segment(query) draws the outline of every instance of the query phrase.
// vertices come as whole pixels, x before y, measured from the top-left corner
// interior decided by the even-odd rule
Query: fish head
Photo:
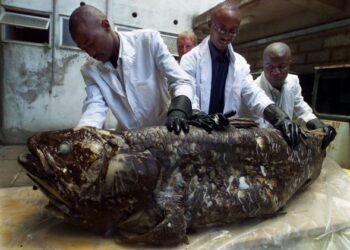
[[[123,135],[113,133],[109,131],[87,127],[57,131],[44,132],[32,136],[28,139],[27,144],[30,153],[20,155],[18,160],[34,183],[46,196],[49,200],[47,207],[54,216],[72,223],[81,226],[100,232],[106,232],[110,230],[112,224],[117,226],[121,222],[130,221],[129,216],[141,210],[152,199],[159,172],[159,162],[149,151],[134,152],[127,144]]]
[[[72,203],[87,201],[98,202],[101,197],[102,192],[100,183],[104,178],[106,170],[106,165],[114,150],[118,150],[117,136],[105,130],[100,130],[90,127],[85,127],[56,131],[45,132],[34,135],[28,139],[27,144],[29,150],[31,154],[21,154],[18,159],[20,164],[24,167],[28,175],[34,182],[51,200],[64,204],[68,207],[74,207]]]

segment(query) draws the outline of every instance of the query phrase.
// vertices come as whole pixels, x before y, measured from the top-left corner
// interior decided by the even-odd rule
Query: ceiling
[[[241,20],[240,32],[238,36],[235,40],[235,44],[239,44],[293,31],[299,30],[344,19],[350,18],[350,0],[240,0],[240,6],[242,21]],[[194,18],[193,23],[193,29],[201,41],[210,32],[207,23],[210,18],[210,9],[202,14]]]

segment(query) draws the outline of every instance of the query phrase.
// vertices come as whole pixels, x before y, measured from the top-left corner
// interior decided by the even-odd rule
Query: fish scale
[[[68,222],[96,232],[116,234],[124,242],[140,242],[164,245],[178,244],[186,241],[186,231],[206,226],[231,223],[244,219],[276,214],[298,190],[311,183],[319,176],[326,150],[321,150],[322,134],[306,131],[306,137],[294,150],[289,147],[278,130],[244,127],[243,121],[239,121],[240,128],[231,126],[225,131],[214,131],[210,133],[192,126],[189,133],[177,135],[171,133],[163,126],[129,130],[120,134],[114,132],[92,128],[76,128],[67,130],[44,132],[33,136],[27,141],[31,154],[19,156],[19,160],[29,176],[49,199],[49,207],[54,211],[53,215]]]

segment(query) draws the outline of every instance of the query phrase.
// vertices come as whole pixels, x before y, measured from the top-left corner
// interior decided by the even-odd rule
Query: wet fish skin
[[[127,242],[144,242],[154,244],[177,244],[186,241],[186,230],[210,225],[231,223],[245,218],[262,216],[276,213],[306,183],[311,184],[320,173],[325,151],[321,150],[322,134],[308,132],[306,138],[293,150],[287,145],[280,132],[274,129],[243,128],[239,129],[232,127],[227,131],[208,134],[206,131],[192,127],[187,135],[182,134],[178,136],[168,132],[165,127],[152,127],[136,130],[130,130],[120,134],[115,134],[109,131],[90,128],[84,128],[42,133],[28,139],[28,147],[33,156],[21,156],[19,160],[31,178],[50,200],[50,208],[56,216],[74,224],[99,232],[117,233],[127,236]]]

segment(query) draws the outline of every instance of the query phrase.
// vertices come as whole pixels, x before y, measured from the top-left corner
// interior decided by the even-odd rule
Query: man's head
[[[180,58],[185,54],[188,52],[197,45],[197,39],[196,35],[193,32],[187,31],[183,32],[181,32],[178,36],[177,41],[177,45],[178,53]]]
[[[231,1],[226,1],[219,4],[212,10],[211,15],[211,19],[209,23],[210,33],[210,40],[219,51],[224,51],[227,47],[234,39],[237,36],[241,20],[240,16],[240,12],[237,4]]]
[[[263,53],[263,65],[264,73],[267,79],[274,88],[280,89],[289,72],[289,69],[291,61],[291,52],[289,47],[287,44],[280,42],[276,42],[271,44],[266,47]]]
[[[88,53],[92,57],[98,60],[103,62],[116,60],[116,58],[119,47],[118,39],[105,15],[101,11],[94,7],[89,5],[82,5],[74,10],[71,15],[69,21],[69,27],[70,33],[77,46]]]

